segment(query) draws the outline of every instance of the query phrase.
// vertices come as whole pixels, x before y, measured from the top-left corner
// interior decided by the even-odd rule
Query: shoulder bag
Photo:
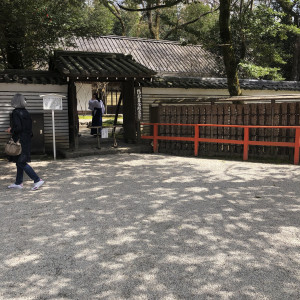
[[[22,147],[19,140],[16,143],[12,138],[6,143],[4,151],[7,155],[11,156],[15,156],[20,155],[22,151]]]

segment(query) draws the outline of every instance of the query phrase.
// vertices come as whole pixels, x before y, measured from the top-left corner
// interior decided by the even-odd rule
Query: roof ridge
[[[144,38],[134,37],[121,36],[113,35],[105,35],[107,36],[88,37],[75,37],[76,40],[76,38],[89,39],[100,39],[98,38],[107,39],[113,39],[126,40],[130,40],[140,42],[158,43],[171,44],[182,46],[184,47],[189,46],[198,47],[202,47],[202,45],[200,44],[195,45],[191,44],[181,45],[183,44],[178,41],[174,41],[159,39],[160,40]]]
[[[127,57],[132,55],[127,55],[123,53],[103,52],[84,51],[68,50],[54,50],[54,54],[57,55],[61,56],[61,55],[65,56],[69,55],[84,56],[94,56],[96,55],[106,57]]]

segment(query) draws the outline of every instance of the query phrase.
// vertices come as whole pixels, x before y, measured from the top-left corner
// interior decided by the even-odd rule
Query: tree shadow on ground
[[[300,226],[299,167],[291,165],[273,165],[157,155],[131,154],[86,157],[69,160],[36,162],[31,164],[47,182],[38,192],[30,192],[28,180],[23,191],[12,191],[4,188],[13,180],[15,173],[14,165],[1,162],[0,181],[1,186],[0,205],[1,244],[0,295],[4,299],[300,299]]]

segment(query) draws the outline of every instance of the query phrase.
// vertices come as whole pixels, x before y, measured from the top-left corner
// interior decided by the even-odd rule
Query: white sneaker
[[[16,184],[12,184],[7,187],[10,189],[22,189],[23,188],[23,184],[18,185]]]
[[[40,188],[38,187],[41,187],[44,183],[44,182],[41,178],[40,181],[39,181],[35,183],[34,184],[31,190],[36,190]]]

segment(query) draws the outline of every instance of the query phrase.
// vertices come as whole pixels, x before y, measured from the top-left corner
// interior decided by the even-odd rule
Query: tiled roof
[[[106,78],[122,78],[133,77],[137,78],[150,77],[157,73],[134,61],[131,56],[122,54],[89,52],[73,51],[55,51],[55,53],[50,64],[50,70],[56,70],[65,76],[70,77],[95,78],[99,77]]]
[[[213,89],[227,89],[227,78],[207,78],[187,77],[183,78],[171,77],[157,77],[152,79],[152,81],[146,80],[142,81],[141,85],[145,87],[151,87],[174,88],[190,88]],[[250,90],[279,90],[300,91],[300,81],[278,81],[262,80],[242,79],[239,80],[241,89]]]
[[[57,73],[46,71],[38,71],[22,70],[16,69],[18,70],[11,69],[10,70],[6,70],[0,71],[0,83],[11,83],[34,84],[66,84],[66,81],[62,79],[62,77]]]
[[[206,50],[201,45],[186,45],[184,46],[177,42],[158,40],[153,40],[138,38],[134,38],[115,36],[101,36],[97,38],[74,38],[74,47],[66,48],[69,50],[73,50],[93,52],[116,53],[122,53],[126,55],[131,55],[139,63],[155,71],[160,74],[176,74],[176,76],[222,77],[223,73],[223,65],[222,60]]]

